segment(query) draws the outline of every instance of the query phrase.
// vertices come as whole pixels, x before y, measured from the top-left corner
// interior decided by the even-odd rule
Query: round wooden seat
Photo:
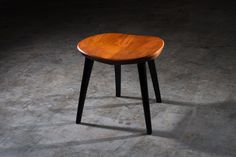
[[[91,59],[96,60],[103,62],[112,64],[119,63],[124,64],[135,63],[152,59],[154,59],[159,56],[164,46],[164,41],[161,39],[157,37],[152,36],[134,35],[125,34],[117,33],[103,33],[105,34],[100,34],[88,37],[78,43],[77,47],[82,54]]]

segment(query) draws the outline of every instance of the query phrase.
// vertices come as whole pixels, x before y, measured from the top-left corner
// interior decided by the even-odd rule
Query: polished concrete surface
[[[84,157],[104,157],[118,156],[132,157],[236,157],[236,73],[236,59],[235,20],[233,16],[235,12],[234,4],[229,2],[201,1],[190,2],[186,0],[174,1],[139,1],[129,0],[116,2],[106,1],[94,2],[49,3],[45,5],[34,2],[22,4],[16,1],[14,6],[6,2],[1,6],[0,37],[0,157],[7,157],[51,157],[73,156]],[[149,72],[148,73],[148,80],[153,130],[153,135],[145,135],[145,125],[137,69],[136,65],[122,65],[122,98],[115,98],[114,66],[95,62],[90,81],[81,125],[75,125],[77,104],[83,68],[84,58],[76,49],[77,42],[87,36],[105,32],[115,32],[161,36],[166,42],[166,46],[163,52],[156,62],[163,103],[155,103],[155,98]]]

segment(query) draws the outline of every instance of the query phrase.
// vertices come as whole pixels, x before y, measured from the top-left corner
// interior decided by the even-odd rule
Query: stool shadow
[[[135,133],[139,133],[139,135],[147,135],[146,133],[146,129],[136,128],[122,127],[116,126],[112,126],[101,124],[97,124],[91,123],[83,122],[79,125],[83,125],[86,126],[99,128],[113,130],[119,131],[130,132]],[[174,134],[173,136],[172,133],[171,133],[157,130],[153,130],[152,136],[156,136],[168,138],[174,138]]]
[[[102,124],[98,124],[83,122],[82,121],[80,125],[82,125],[86,126],[99,128],[113,130],[121,131],[132,132],[140,133],[145,132],[145,129],[137,128],[122,127],[116,126],[111,126]]]
[[[142,100],[142,98],[141,97],[129,96],[123,96],[121,95],[120,97],[112,96],[104,96],[90,97],[85,98],[88,99],[101,99],[116,98],[122,98],[129,99],[138,100]],[[149,98],[149,100],[153,102],[154,101],[156,100],[152,98]]]
[[[142,100],[142,98],[141,97],[129,96],[121,96],[121,98],[132,99],[138,100]]]

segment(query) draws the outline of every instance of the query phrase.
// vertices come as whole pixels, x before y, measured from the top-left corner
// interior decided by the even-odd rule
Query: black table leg
[[[145,63],[138,63],[138,69],[140,84],[141,91],[143,104],[145,119],[146,124],[147,134],[151,134],[152,132],[151,119],[149,103],[148,89],[147,80],[146,70]]]
[[[89,84],[89,81],[92,69],[94,61],[90,59],[86,58],[85,59],[84,68],[82,80],[80,94],[78,105],[77,112],[76,122],[78,125],[81,121],[83,109],[86,96],[88,84]]]
[[[119,97],[121,96],[121,65],[114,65],[115,69],[115,75],[116,89],[116,96]]]
[[[162,102],[161,100],[161,96],[159,86],[157,74],[155,65],[155,61],[153,60],[152,60],[148,61],[148,63],[149,67],[152,80],[155,93],[156,98],[156,102],[162,103],[160,102]]]

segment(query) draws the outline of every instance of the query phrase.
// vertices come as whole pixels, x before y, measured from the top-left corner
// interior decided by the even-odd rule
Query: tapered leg
[[[138,70],[140,83],[142,98],[144,111],[145,119],[146,124],[147,134],[151,134],[152,132],[151,119],[149,103],[148,89],[147,80],[146,70],[145,63],[139,63],[138,66]]]
[[[156,102],[162,103],[160,102],[162,102],[161,97],[159,86],[157,74],[155,65],[155,61],[153,60],[149,60],[151,61],[148,61],[149,68],[152,80],[155,93],[156,98]]]
[[[85,59],[84,68],[82,80],[80,94],[78,105],[77,112],[76,122],[78,125],[81,121],[83,109],[86,96],[87,90],[88,85],[92,69],[94,61],[90,59],[86,58]]]
[[[121,96],[121,65],[114,65],[115,69],[115,75],[116,89],[116,96],[119,97]]]

